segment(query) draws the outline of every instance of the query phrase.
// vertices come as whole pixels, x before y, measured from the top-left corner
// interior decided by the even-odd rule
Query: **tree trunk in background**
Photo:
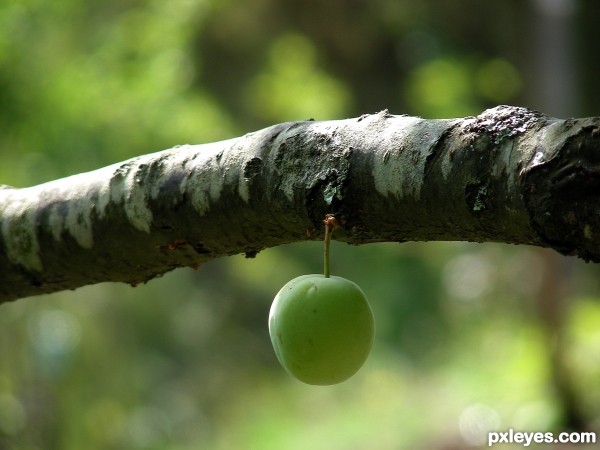
[[[177,267],[197,266],[213,258],[241,253],[251,257],[264,248],[319,237],[325,213],[336,213],[344,225],[335,239],[352,243],[454,240],[538,245],[596,262],[600,261],[599,179],[600,118],[559,120],[522,108],[499,106],[472,118],[432,120],[381,113],[337,121],[283,123],[236,139],[205,145],[185,146],[139,157],[94,171],[23,189],[0,188],[0,299],[4,301],[106,281],[142,283]]]
[[[534,33],[535,47],[531,53],[537,56],[533,60],[536,83],[531,91],[532,104],[536,107],[558,117],[566,117],[576,115],[579,109],[577,103],[576,81],[577,66],[574,51],[574,19],[576,4],[571,0],[533,0],[537,14],[537,26]],[[580,400],[576,394],[572,376],[569,367],[566,363],[569,350],[564,338],[564,329],[571,303],[570,300],[573,266],[570,260],[546,249],[539,248],[538,252],[543,265],[540,269],[542,273],[542,280],[536,301],[537,311],[547,337],[547,347],[554,391],[562,407],[563,421],[565,427],[572,430],[582,430],[586,428],[587,421]]]

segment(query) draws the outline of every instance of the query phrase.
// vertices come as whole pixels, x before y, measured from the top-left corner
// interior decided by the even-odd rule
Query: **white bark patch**
[[[68,233],[82,247],[90,249],[93,245],[92,218],[91,214],[94,204],[92,197],[89,192],[88,185],[80,181],[83,177],[77,175],[41,185],[39,191],[57,200],[49,207],[48,220],[49,230],[55,241],[59,242],[64,233]],[[64,208],[59,207],[62,203]],[[63,212],[66,207],[66,214]]]
[[[235,167],[236,162],[232,161],[236,156],[231,153],[226,151],[232,144],[234,140],[230,140],[224,142],[200,145],[196,146],[195,155],[187,160],[184,164],[189,173],[183,180],[180,186],[180,190],[182,193],[186,192],[191,195],[191,202],[194,208],[201,216],[205,214],[209,211],[211,204],[219,200],[224,184],[231,166]]]
[[[373,174],[376,190],[384,196],[393,195],[400,197],[407,195],[418,197],[422,183],[422,168],[415,159],[415,165],[406,165],[407,153],[410,149],[410,139],[413,134],[411,129],[420,123],[421,119],[410,117],[398,119],[402,122],[402,127],[386,127],[380,130],[380,137],[386,144],[382,149],[378,149],[373,160]]]
[[[447,181],[449,175],[453,167],[452,160],[452,155],[451,151],[446,151],[441,161],[441,171],[444,181]]]
[[[296,187],[297,180],[296,177],[292,177],[282,176],[279,181],[281,182],[277,186],[277,190],[283,192],[288,201],[292,202],[294,198],[294,194]],[[275,149],[280,147],[282,141],[293,136],[294,132],[289,132],[287,131],[280,134],[275,140],[272,145],[272,148]],[[273,151],[268,154],[268,160],[267,164],[271,166],[276,166],[275,160],[278,156],[278,151]],[[279,151],[283,151],[280,148]]]
[[[199,215],[204,215],[210,208],[211,200],[215,201],[219,198],[222,187],[222,176],[219,169],[218,155],[221,149],[220,146],[204,147],[191,161],[194,167],[191,176],[184,179],[180,187],[182,193],[187,191],[191,196],[192,205]]]
[[[90,193],[90,180],[96,172],[104,172],[104,168],[99,171],[77,175],[31,187],[12,191],[6,190],[3,194],[8,195],[8,199],[4,200],[5,207],[2,220],[2,231],[9,258],[27,269],[42,271],[42,265],[39,253],[39,245],[38,234],[40,225],[37,220],[39,204],[49,198],[52,204],[46,205],[49,209],[47,216],[49,231],[55,241],[59,242],[64,234],[68,233],[79,245],[85,248],[91,248],[93,244],[92,221],[91,213],[94,207],[93,197]]]
[[[58,242],[61,240],[62,233],[64,229],[64,218],[60,211],[59,207],[56,204],[50,207],[48,219],[51,233],[54,240]]]
[[[152,212],[148,206],[147,201],[147,193],[146,188],[143,184],[144,180],[139,176],[137,170],[131,170],[124,179],[123,192],[123,207],[126,215],[129,221],[136,229],[149,233],[153,217]]]
[[[31,192],[35,192],[31,198],[49,198],[52,204],[48,206],[49,210],[47,215],[49,230],[55,241],[59,242],[63,235],[67,233],[83,248],[91,248],[93,244],[92,218],[91,213],[95,206],[92,193],[91,182],[95,178],[103,175],[95,175],[99,172],[105,175],[104,168],[90,173],[75,175],[26,189]]]
[[[294,202],[295,194],[298,190],[304,191],[311,182],[307,177],[306,172],[315,172],[316,177],[325,176],[326,171],[318,172],[314,169],[313,160],[306,157],[295,151],[290,151],[296,155],[290,158],[286,153],[288,149],[283,147],[287,140],[295,140],[296,135],[302,135],[301,141],[305,139],[311,139],[314,143],[316,151],[327,151],[340,150],[343,146],[341,136],[351,134],[356,126],[356,119],[345,119],[345,120],[305,122],[298,127],[292,126],[278,135],[270,145],[271,149],[277,149],[266,154],[265,167],[283,167],[283,170],[297,176],[289,176],[279,168],[277,172],[279,176],[276,189],[284,195],[290,202]],[[323,200],[330,205],[334,195],[342,195],[334,186],[326,186]],[[347,147],[341,151],[346,159],[350,153]],[[263,136],[257,132],[254,137],[259,143]],[[277,161],[284,158],[285,163]],[[291,158],[299,158],[294,160]]]
[[[78,199],[68,211],[66,218],[66,226],[69,232],[81,247],[91,249],[93,245],[93,236],[91,212],[93,207],[93,202],[90,198],[84,197]]]
[[[234,167],[240,168],[239,172],[229,175],[234,182],[234,176],[237,176],[237,187],[240,198],[246,203],[250,203],[250,185],[253,181],[255,176],[258,176],[262,171],[264,167],[275,166],[276,151],[269,151],[279,147],[280,143],[291,136],[286,132],[280,132],[271,143],[269,134],[271,131],[269,128],[258,131],[249,133],[238,139],[238,143],[232,145],[231,154],[228,159]],[[287,183],[283,183],[278,186],[278,190],[282,190],[288,199],[293,199],[293,187]],[[289,177],[282,177],[286,180]],[[268,151],[264,152],[266,147]]]
[[[160,152],[142,157],[136,158],[87,174],[89,176],[96,176],[100,187],[98,191],[98,200],[96,205],[99,216],[104,217],[106,208],[110,203],[121,204],[127,218],[132,226],[149,234],[153,216],[147,204],[148,197],[147,188],[144,184],[144,180],[140,174],[143,166],[153,160]]]
[[[369,127],[368,135],[378,135],[379,139],[374,144],[381,144],[375,148],[372,173],[376,190],[381,194],[386,196],[393,195],[399,197],[411,196],[418,201],[423,183],[426,161],[433,147],[450,124],[446,121],[434,122],[419,118],[396,116],[391,118],[382,119],[380,115],[376,115],[364,120]]]
[[[61,213],[57,205],[53,205],[50,210],[49,217],[50,230],[54,239],[59,242],[64,231],[67,231],[76,241],[82,248],[92,248],[93,244],[92,220],[91,213],[94,204],[92,199],[87,196],[83,196],[75,197],[70,195],[66,217]]]
[[[116,169],[120,164],[109,166],[104,169],[100,169],[104,174],[104,178],[102,181],[101,177],[98,177],[100,182],[99,187],[97,191],[97,197],[96,210],[100,219],[104,218],[106,209],[111,200],[111,187],[110,182],[112,177],[111,175]]]
[[[29,270],[42,271],[42,265],[39,244],[37,234],[36,209],[30,206],[30,202],[31,188],[18,191],[11,191],[8,195],[8,200],[4,203],[6,206],[0,217],[2,217],[2,233],[8,258],[15,263]]]

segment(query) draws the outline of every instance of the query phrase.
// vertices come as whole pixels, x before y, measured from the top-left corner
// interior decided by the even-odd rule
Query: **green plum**
[[[329,385],[339,383],[349,378],[358,371],[368,357],[374,338],[374,320],[371,308],[362,290],[353,282],[344,278],[335,276],[327,277],[320,274],[300,276],[288,282],[277,294],[272,304],[269,316],[269,332],[278,360],[289,373],[301,381],[313,385]]]

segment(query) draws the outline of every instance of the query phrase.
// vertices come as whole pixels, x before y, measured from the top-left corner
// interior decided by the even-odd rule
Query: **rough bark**
[[[232,140],[202,145],[186,145],[132,159],[94,171],[23,189],[0,188],[0,302],[107,281],[141,283],[180,266],[197,266],[213,258],[241,253],[251,257],[265,248],[295,241],[320,238],[324,214],[334,212],[345,225],[334,238],[351,243],[451,240],[490,241],[551,247],[566,255],[576,255],[588,261],[600,262],[600,118],[558,120],[523,108],[499,106],[474,117],[434,120],[392,115],[386,111],[345,120],[282,123]]]

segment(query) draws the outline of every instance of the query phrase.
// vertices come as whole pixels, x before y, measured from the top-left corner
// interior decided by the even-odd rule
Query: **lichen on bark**
[[[544,246],[600,263],[600,223],[596,191],[600,184],[600,118],[560,120],[521,108],[502,106],[485,111],[477,117],[432,120],[393,115],[386,111],[343,120],[287,122],[225,141],[209,144],[179,146],[119,163],[94,171],[23,189],[0,188],[0,301],[106,281],[143,282],[177,267],[198,265],[217,257],[240,253],[252,256],[265,248],[299,240],[318,239],[324,214],[333,213],[342,219],[343,227],[336,232],[336,239],[356,244],[385,241],[448,240],[491,241]]]

